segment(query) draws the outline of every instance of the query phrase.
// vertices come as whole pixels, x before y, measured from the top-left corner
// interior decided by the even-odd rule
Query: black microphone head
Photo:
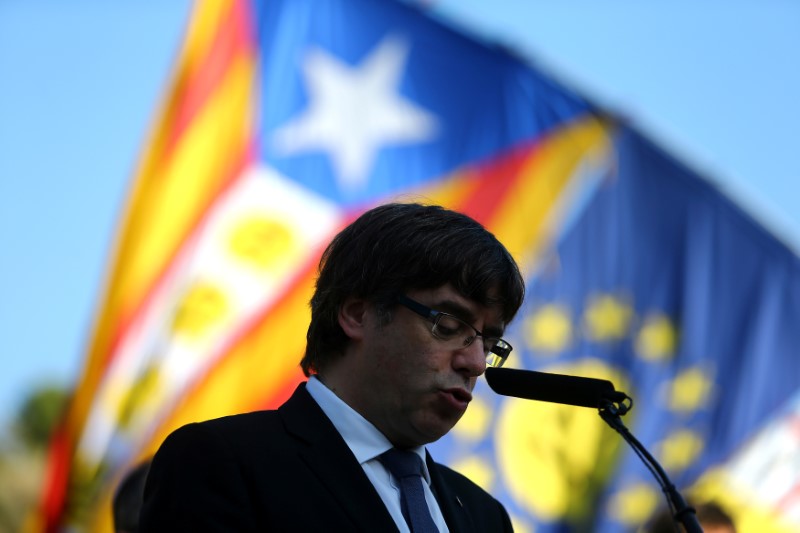
[[[613,384],[607,380],[515,369],[493,368],[486,368],[485,374],[487,382],[494,392],[502,395],[534,400],[594,408],[600,408],[605,400],[616,402],[621,402],[627,397],[624,393],[616,391]]]

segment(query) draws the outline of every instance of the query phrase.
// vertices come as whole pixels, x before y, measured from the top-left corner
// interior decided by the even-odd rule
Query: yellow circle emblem
[[[299,244],[298,240],[293,230],[284,221],[260,216],[256,216],[244,219],[236,226],[231,237],[230,248],[236,257],[260,270],[269,271],[275,270],[278,265],[282,265],[286,256],[295,251]]]
[[[620,438],[600,418],[596,410],[583,408],[510,398],[502,405],[496,429],[497,457],[500,472],[509,492],[521,507],[547,521],[562,520],[578,525],[591,516],[595,496],[601,491],[612,469],[620,444]],[[552,372],[608,379],[624,390],[625,380],[600,360],[587,359],[576,363],[547,369]]]

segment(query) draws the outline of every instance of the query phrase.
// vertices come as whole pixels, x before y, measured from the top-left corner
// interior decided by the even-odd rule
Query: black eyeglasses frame
[[[437,334],[437,327],[442,317],[449,317],[465,325],[475,333],[464,340],[463,347],[470,346],[479,335],[484,341],[484,351],[486,352],[487,362],[489,366],[497,368],[502,367],[513,349],[510,343],[499,337],[494,337],[486,336],[480,331],[468,322],[459,317],[449,313],[436,310],[414,300],[405,295],[401,294],[396,297],[397,302],[413,312],[426,319],[432,323],[431,334],[435,337],[441,340],[446,341],[451,340],[442,337]]]

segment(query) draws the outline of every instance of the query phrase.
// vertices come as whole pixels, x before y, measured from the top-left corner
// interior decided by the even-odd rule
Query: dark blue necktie
[[[381,455],[380,460],[396,479],[400,487],[401,497],[401,506],[404,517],[412,533],[439,533],[427,505],[423,489],[422,466],[422,460],[416,453],[393,448]]]

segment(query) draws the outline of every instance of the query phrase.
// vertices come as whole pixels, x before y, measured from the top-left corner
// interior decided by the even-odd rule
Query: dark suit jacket
[[[182,427],[167,438],[154,458],[147,480],[140,530],[144,532],[214,531],[337,532],[389,532],[398,530],[383,502],[352,453],[329,419],[308,393],[303,383],[277,411],[264,411],[232,416]],[[434,461],[427,458],[433,489],[450,530],[454,532],[475,532],[512,531],[508,515],[500,503],[465,477]]]

